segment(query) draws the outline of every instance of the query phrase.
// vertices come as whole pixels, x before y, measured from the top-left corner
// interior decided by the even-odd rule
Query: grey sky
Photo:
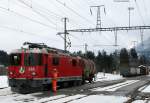
[[[105,5],[106,11],[106,16],[101,9],[102,23],[102,27],[123,26],[128,26],[128,7],[131,6],[135,8],[131,13],[131,25],[150,25],[150,6],[149,8],[150,0],[136,0],[130,0],[130,3],[117,3],[112,1],[114,0],[0,0],[0,48],[9,52],[13,49],[20,48],[23,42],[27,41],[34,42],[43,42],[50,46],[58,48],[63,49],[63,40],[60,36],[56,36],[57,32],[63,31],[63,23],[60,18],[67,17],[70,19],[67,25],[67,29],[88,28],[92,28],[96,26],[96,9],[92,8],[93,15],[90,14],[89,6],[94,5]],[[76,45],[82,45],[85,43],[89,44],[88,49],[96,52],[100,49],[101,50],[106,49],[104,50],[110,51],[116,49],[113,47],[93,47],[93,45],[99,44],[110,45],[114,45],[114,32],[100,32],[102,33],[96,32],[98,33],[69,33],[71,34],[70,38],[73,46],[68,50],[73,51],[81,50],[84,51],[84,47],[82,46],[76,47]],[[131,41],[138,41],[140,44],[140,31],[119,31],[118,34],[118,44],[121,45],[119,48],[125,47],[129,48],[129,47],[133,46]],[[149,29],[144,32],[144,39],[149,38]],[[64,6],[57,2],[58,1],[65,4]],[[3,28],[1,27],[9,27],[9,29]],[[17,29],[15,30],[10,30],[10,28]],[[26,4],[24,4],[20,1],[22,1]],[[24,31],[28,33],[21,32]],[[67,8],[72,8],[70,9]],[[18,30],[23,30],[19,31]]]

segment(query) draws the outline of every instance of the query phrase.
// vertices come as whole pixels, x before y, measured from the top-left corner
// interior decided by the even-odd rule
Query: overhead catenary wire
[[[44,12],[47,13],[48,15],[52,15],[55,16],[55,17],[60,19],[60,18],[64,17],[63,16],[52,11],[47,8],[46,8],[43,6],[42,6],[36,2],[34,1],[35,2],[32,1],[33,4],[34,2],[34,6],[37,5],[39,11],[39,9],[41,9],[48,12]]]
[[[91,13],[89,12],[89,7],[91,6],[86,2],[86,0],[85,1],[83,0],[83,1],[81,1],[80,3],[77,3],[78,1],[77,2],[73,0],[70,1],[73,5],[76,5],[77,8],[80,8],[84,10],[85,9],[85,7],[87,8],[88,7],[88,9],[87,10],[88,12],[87,12],[88,14]],[[93,19],[96,19],[93,16],[91,16]],[[82,13],[87,13],[82,11]],[[85,3],[82,2],[84,1]],[[84,7],[83,5],[85,5]],[[93,25],[93,22],[92,25]],[[86,4],[86,5],[85,4]],[[86,6],[87,6],[87,7]],[[81,12],[81,11],[80,12]],[[87,14],[86,14],[87,15]],[[95,24],[94,25],[95,25]]]
[[[51,23],[56,26],[56,23],[55,23],[49,19],[49,18],[45,16],[41,13],[35,9],[34,8],[32,4],[32,6],[24,2],[24,0],[17,0],[20,2],[31,9],[33,9],[31,10],[40,16],[44,18]]]
[[[57,42],[59,42],[48,37],[43,36],[33,33],[26,31],[24,31],[24,30],[11,27],[5,26],[1,26],[0,24],[0,28],[7,29],[13,31],[22,33],[27,34],[31,36],[38,37],[39,38],[43,38]]]
[[[135,3],[138,10],[138,12],[143,24],[145,25],[145,23],[142,15],[138,4],[136,0],[135,1]]]
[[[148,15],[147,8],[145,0],[143,0],[143,4],[144,6],[145,12],[147,16],[148,18]]]
[[[66,8],[71,11],[78,16],[84,20],[92,24],[93,25],[94,25],[93,22],[92,22],[83,16],[81,15],[73,9],[67,5],[62,2],[58,0],[56,0],[57,2]]]
[[[2,7],[0,7],[1,10],[6,10],[4,11],[10,12],[20,17],[24,18],[33,22],[44,26],[48,28],[54,29],[55,31],[56,28],[47,24],[41,22],[30,18],[19,13],[14,11],[9,8],[9,9]]]
[[[42,16],[43,17],[49,20],[49,15],[51,19],[53,19],[54,22],[56,20],[56,22],[55,23],[53,22],[54,25],[55,25],[55,28],[56,28],[56,32],[58,28],[58,24],[57,24],[58,19],[60,20],[63,16],[53,12],[47,8],[45,8],[45,7],[40,5],[41,5],[34,1],[34,2],[32,1],[32,3],[34,3],[34,10],[36,10],[37,11],[36,13],[37,14],[38,11],[39,14],[38,15]],[[27,5],[23,4],[24,5],[27,7],[31,9],[33,9],[33,4],[31,5],[30,4],[27,4]],[[59,25],[59,28],[63,29],[62,28],[61,25]],[[18,3],[18,2],[16,4],[20,6]],[[21,2],[20,4],[22,4]],[[24,6],[21,6],[24,7]],[[29,5],[27,6],[27,5]],[[33,12],[35,12],[33,11]],[[18,1],[18,0],[17,0]],[[50,21],[51,22],[51,21]]]
[[[49,18],[43,15],[41,13],[37,11],[37,9],[35,9],[35,8],[33,9],[33,4],[32,4],[32,6],[31,5],[24,2],[23,0],[17,0],[22,3],[26,6],[32,9],[32,10],[34,10],[34,12],[38,13],[39,15],[47,19]],[[42,8],[48,12],[49,12],[49,13],[45,13],[45,14],[50,14],[50,13],[54,14],[55,16],[56,17],[59,18],[59,19],[63,17],[55,13],[54,13],[49,10],[39,5],[34,1],[34,8],[36,4],[38,6],[38,10],[41,11],[43,13],[44,11],[42,11],[39,9]],[[73,24],[75,23],[78,24],[76,21],[73,20],[72,18],[73,21],[75,22]],[[57,24],[54,25],[56,26],[57,29]],[[32,3],[33,3],[33,2]],[[55,18],[56,19],[56,18]]]
[[[57,5],[54,3],[49,3],[52,4],[57,8],[57,10],[61,11],[61,12],[63,15],[61,15],[60,17],[60,13],[58,16],[56,13],[57,18],[59,18],[59,20],[64,17],[64,15],[63,17],[64,14],[67,18],[68,16],[67,15],[71,15],[66,12],[62,11],[62,9],[63,8],[59,8],[58,5]],[[73,18],[69,17],[69,18],[70,20],[69,24],[72,24],[72,27],[80,26],[78,22]],[[51,13],[51,12],[52,11],[48,12]],[[35,1],[34,4],[35,6]],[[36,2],[36,4],[37,4],[37,3]],[[38,6],[39,6],[39,5],[38,4]]]

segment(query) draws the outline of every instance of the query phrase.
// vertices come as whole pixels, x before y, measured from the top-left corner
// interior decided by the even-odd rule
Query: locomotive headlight
[[[14,74],[12,73],[14,72],[10,72],[10,75]]]
[[[37,74],[34,72],[32,72],[32,76],[35,76]]]

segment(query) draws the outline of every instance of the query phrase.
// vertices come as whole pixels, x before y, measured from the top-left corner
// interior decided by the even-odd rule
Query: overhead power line
[[[105,46],[115,46],[115,47],[120,45],[106,45],[96,44],[92,46],[96,47]]]
[[[22,0],[18,0],[18,1],[31,9],[33,9],[31,10],[37,14],[51,23],[56,26],[56,23],[52,22],[49,18],[45,16],[41,13],[35,9],[33,8],[34,7],[28,4]]]
[[[55,17],[55,18],[59,18],[59,19],[63,17],[63,16],[58,14],[54,12],[53,12],[47,8],[44,7],[40,5],[34,1],[34,5],[38,5],[37,6],[40,11],[40,8],[45,11],[46,11],[48,12],[44,12],[47,14]]]
[[[0,26],[0,28],[7,29],[13,31],[22,33],[27,34],[31,36],[35,36],[41,38],[41,37],[49,40],[55,41],[57,40],[50,39],[52,38],[42,36],[37,34],[26,31],[25,31],[21,29],[14,28],[5,26]]]
[[[35,23],[37,23],[44,26],[52,29],[57,29],[55,27],[48,25],[39,21],[35,20],[23,15],[18,13],[18,12],[13,11],[13,10],[2,7],[0,7],[0,9],[5,10],[5,11],[10,12],[18,16],[26,19],[31,21]]]
[[[92,24],[93,25],[94,25],[93,22],[92,22],[83,16],[81,15],[73,9],[71,8],[65,4],[58,0],[56,0],[58,3],[62,5],[68,9],[81,18],[86,21]]]
[[[138,10],[139,15],[144,25],[145,25],[145,24],[142,14],[141,14],[139,6],[136,0],[135,0],[136,6]]]

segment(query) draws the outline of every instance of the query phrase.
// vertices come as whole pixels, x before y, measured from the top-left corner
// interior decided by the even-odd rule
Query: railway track
[[[114,89],[114,90],[134,83],[138,81],[135,80],[133,81],[127,81],[129,82],[125,81],[121,82],[117,83],[119,82],[111,83],[107,84],[107,83],[105,84],[104,82],[104,85],[99,85],[104,87],[97,87],[98,85],[85,88],[83,90],[79,91],[79,88],[82,89],[79,87],[75,89],[77,90],[71,91],[70,87],[63,90],[59,90],[58,93],[60,95],[55,96],[51,96],[47,97],[44,96],[44,98],[42,97],[38,98],[38,96],[36,97],[35,98],[34,93],[28,94],[27,96],[15,93],[7,92],[2,95],[0,95],[1,96],[16,97],[12,99],[16,101],[17,102],[21,102],[38,103],[36,102],[41,103],[56,103],[54,102],[61,103],[69,103],[73,101],[79,100],[80,99],[85,98],[91,95],[102,94],[104,94],[104,91],[108,91],[112,89]],[[0,89],[0,92],[2,92],[2,90],[7,90],[9,91],[8,88],[3,88],[5,89]],[[92,91],[98,89],[99,89],[101,88],[102,90],[98,92],[96,91]],[[70,91],[67,90],[70,89]],[[44,92],[47,93],[49,92]]]
[[[0,88],[0,90],[3,89],[8,88],[10,87],[2,87],[4,88]]]
[[[85,98],[91,95],[95,95],[97,93],[95,91],[91,91],[91,89],[89,89],[85,90],[89,92],[90,93],[86,93],[85,95],[73,95],[75,94],[70,95],[72,94],[68,95],[58,98],[52,99],[41,102],[39,103],[51,103],[58,102],[59,103],[59,101],[62,101],[60,103],[67,103],[77,100],[84,98]],[[134,81],[126,83],[120,85],[111,87],[104,90],[106,90],[115,88],[125,85],[126,86],[128,84],[134,83],[138,81],[132,82]],[[84,92],[85,91],[81,91],[81,94]],[[98,88],[93,88],[96,89]]]
[[[117,84],[114,84],[114,85],[102,88],[100,87],[91,89],[91,90],[96,91],[96,90],[101,91],[110,91],[108,90],[112,91],[116,91],[115,90],[122,87],[125,86],[138,82],[139,81],[130,81],[128,82],[121,83]],[[112,90],[113,88],[114,90]]]
[[[130,103],[137,100],[146,100],[146,102],[147,103],[147,101],[150,101],[150,94],[143,94],[141,91],[145,89],[147,87],[150,82],[150,81],[147,81],[146,83],[136,88],[134,89],[136,90],[131,91],[130,95],[129,95],[131,99],[126,102],[126,103]]]

